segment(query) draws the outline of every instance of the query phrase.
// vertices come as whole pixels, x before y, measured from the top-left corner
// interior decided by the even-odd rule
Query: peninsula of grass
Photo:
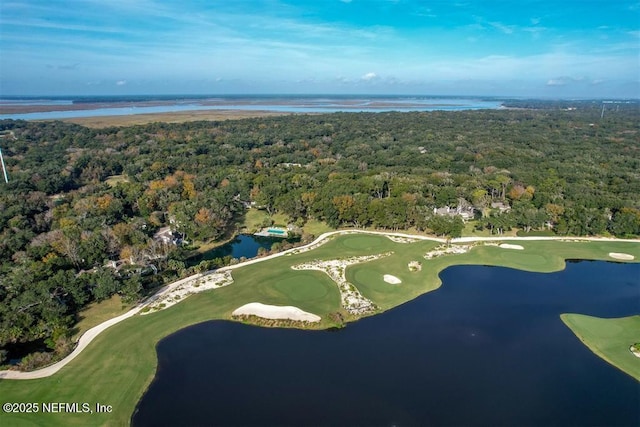
[[[25,425],[67,426],[80,425],[120,426],[128,424],[137,403],[152,380],[157,366],[156,344],[163,338],[190,325],[217,319],[232,320],[232,312],[239,307],[252,302],[274,305],[291,305],[322,317],[320,322],[309,324],[308,328],[321,329],[336,326],[335,318],[347,322],[359,319],[342,308],[339,289],[325,272],[313,270],[292,270],[292,266],[307,262],[390,253],[387,257],[347,267],[346,277],[364,296],[372,301],[379,310],[370,315],[398,306],[440,286],[439,272],[450,266],[465,264],[501,266],[540,272],[558,271],[564,268],[566,259],[609,260],[611,252],[632,254],[637,262],[640,258],[640,244],[636,242],[509,241],[523,246],[523,250],[504,249],[495,245],[464,243],[468,250],[464,253],[445,255],[426,260],[423,255],[442,244],[431,240],[394,241],[381,234],[343,234],[330,237],[329,241],[310,251],[292,253],[237,268],[232,273],[234,281],[231,285],[193,295],[168,309],[142,316],[137,315],[113,326],[98,336],[79,356],[53,376],[35,380],[0,380],[0,394],[3,402],[87,402],[94,408],[96,403],[113,406],[112,412],[87,414],[59,413],[0,414],[0,425],[20,426]],[[402,283],[391,285],[383,280],[384,273],[396,276]],[[411,261],[420,261],[421,269],[412,271],[408,266]],[[630,344],[639,341],[637,337],[626,345],[627,353]],[[639,329],[636,322],[631,328]]]
[[[640,341],[640,315],[621,318],[606,319],[577,314],[563,314],[561,317],[563,321],[572,331],[591,351],[604,360],[640,381],[640,358],[634,355],[630,347]]]

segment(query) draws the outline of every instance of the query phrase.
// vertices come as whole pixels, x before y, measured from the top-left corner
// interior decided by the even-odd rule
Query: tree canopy
[[[297,115],[218,122],[160,123],[120,128],[91,129],[62,122],[0,121],[1,143],[11,182],[0,185],[0,346],[65,336],[79,309],[92,301],[101,300],[117,293],[133,301],[161,280],[149,271],[185,271],[184,257],[179,247],[153,237],[163,226],[186,241],[212,241],[220,238],[244,212],[249,202],[272,213],[284,213],[299,223],[316,218],[332,226],[367,227],[396,230],[410,227],[452,237],[460,235],[465,224],[459,216],[440,215],[434,210],[447,207],[453,210],[474,208],[478,226],[500,233],[515,226],[526,231],[548,229],[560,235],[612,235],[624,237],[640,235],[640,114],[636,107],[609,112],[604,118],[596,107],[573,110],[561,109],[394,113],[339,113],[320,115]]]

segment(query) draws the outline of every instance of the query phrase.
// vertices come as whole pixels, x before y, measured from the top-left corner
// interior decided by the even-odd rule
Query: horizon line
[[[70,100],[88,98],[130,98],[153,97],[167,97],[191,99],[196,98],[204,99],[211,98],[242,97],[384,97],[407,98],[423,97],[442,98],[487,98],[501,100],[534,100],[557,101],[601,101],[605,100],[628,101],[640,101],[640,97],[563,97],[541,96],[501,95],[489,95],[423,94],[397,94],[393,93],[383,94],[331,93],[279,93],[244,93],[212,94],[178,93],[150,94],[149,93],[129,94],[93,94],[73,95],[69,94],[59,95],[37,94],[39,95],[6,95],[0,94],[0,100],[29,99],[33,100],[44,99]]]

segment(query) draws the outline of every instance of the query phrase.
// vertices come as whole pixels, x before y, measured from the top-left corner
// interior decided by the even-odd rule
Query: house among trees
[[[153,236],[154,240],[159,242],[165,244],[179,245],[183,243],[183,239],[180,233],[170,230],[172,229],[168,226],[159,229]]]
[[[463,220],[467,221],[473,219],[475,214],[475,209],[470,206],[460,206],[453,208],[446,206],[441,208],[434,208],[433,211],[434,215],[444,216],[448,216],[453,217],[457,215],[461,216]]]
[[[512,208],[507,204],[503,202],[499,201],[497,202],[492,202],[491,204],[491,208],[499,211],[499,213],[509,212]]]

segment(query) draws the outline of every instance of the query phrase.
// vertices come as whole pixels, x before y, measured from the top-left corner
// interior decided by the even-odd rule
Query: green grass
[[[0,413],[0,425],[14,426],[25,425],[69,426],[78,425],[127,425],[136,404],[153,378],[157,364],[156,345],[159,340],[187,326],[215,319],[229,319],[234,309],[251,302],[280,305],[293,305],[324,318],[315,328],[333,327],[329,314],[341,311],[347,320],[354,320],[341,309],[338,288],[324,272],[291,270],[292,265],[316,259],[327,260],[336,258],[393,252],[391,256],[347,268],[346,276],[366,296],[383,310],[392,308],[440,286],[439,272],[452,265],[465,264],[499,265],[533,271],[549,272],[564,269],[564,259],[609,259],[608,252],[630,253],[640,260],[640,244],[619,242],[512,242],[526,247],[522,251],[503,249],[493,246],[480,246],[463,255],[450,255],[426,261],[422,255],[438,244],[433,242],[396,243],[381,235],[341,235],[312,251],[284,256],[233,270],[234,283],[229,286],[191,296],[173,307],[150,315],[133,317],[112,327],[99,336],[80,356],[52,377],[26,381],[0,380],[0,394],[2,402],[86,402],[113,405],[113,414],[33,414],[19,415]],[[383,274],[393,274],[403,281],[398,285],[390,285],[382,280]],[[410,272],[407,264],[413,260],[422,261],[422,271]]]
[[[466,221],[462,233],[463,236],[491,237],[492,236],[489,229],[477,230],[475,227],[478,221],[473,220],[469,221]]]
[[[89,329],[105,321],[123,314],[127,311],[132,308],[132,305],[123,303],[119,295],[117,294],[108,299],[98,303],[93,303],[79,313],[79,320],[73,328],[74,332],[73,340],[76,340],[85,332]]]
[[[303,227],[305,233],[313,235],[317,237],[326,232],[332,231],[336,230],[334,229],[324,222],[316,220],[308,220]]]
[[[253,209],[254,208],[246,210],[241,226],[241,227],[253,232],[257,232],[261,227],[263,222],[268,216],[267,212],[263,210]]]
[[[640,381],[640,358],[633,355],[629,349],[631,345],[640,342],[640,315],[621,318],[606,319],[577,314],[563,314],[561,317],[563,321],[581,341],[594,353],[609,363]]]
[[[296,274],[288,274],[287,277],[279,280],[274,285],[274,289],[287,297],[291,300],[297,303],[318,301],[327,297],[332,291],[333,284],[318,279],[317,275],[310,271],[297,271]]]
[[[273,222],[274,226],[287,226],[291,221],[290,217],[281,213],[276,213],[270,216],[266,210],[252,208],[247,210],[246,211],[241,223],[239,224],[240,228],[243,228],[252,233],[260,230],[263,228],[263,224],[265,220],[269,219]]]
[[[464,227],[462,232],[462,236],[473,237],[499,237],[495,234],[492,234],[490,229],[486,228],[477,231],[476,226],[479,221],[475,220],[465,221]],[[503,236],[516,236],[517,231],[514,227],[514,229],[510,230],[504,232]]]

